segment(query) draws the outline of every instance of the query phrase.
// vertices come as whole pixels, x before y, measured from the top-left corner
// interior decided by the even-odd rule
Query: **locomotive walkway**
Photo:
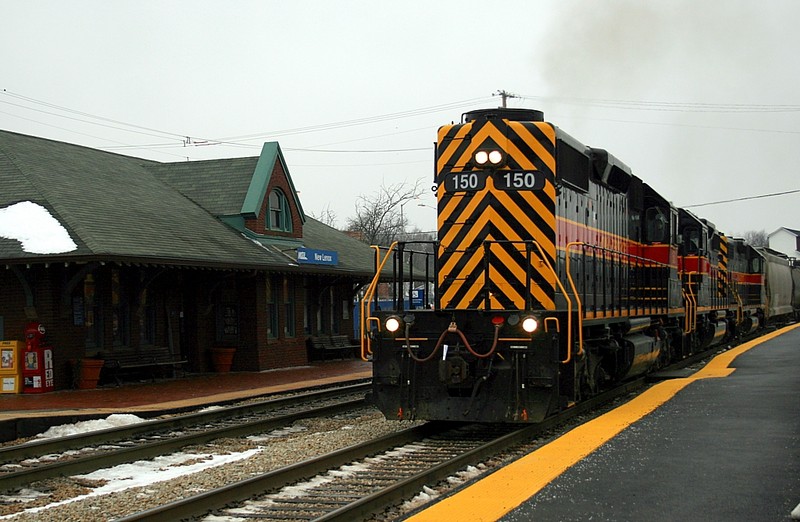
[[[678,520],[728,521],[772,521],[800,518],[800,369],[800,325],[794,325],[721,354],[691,377],[662,381],[632,401],[580,427],[412,517],[409,521],[471,520],[517,522],[532,520],[550,521],[595,520],[603,521]]]

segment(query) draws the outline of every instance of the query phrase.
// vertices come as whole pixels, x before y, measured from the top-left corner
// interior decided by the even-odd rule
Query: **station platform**
[[[450,520],[469,521],[616,521],[785,521],[800,518],[800,325],[792,325],[720,354],[694,375],[662,381],[627,403],[583,425],[407,519],[414,522]]]
[[[64,390],[35,394],[0,394],[0,441],[33,434],[58,424],[103,417],[115,413],[126,413],[151,417],[158,414],[191,409],[211,404],[225,403],[258,396],[285,392],[301,388],[326,385],[351,380],[371,378],[371,363],[356,359],[338,361],[314,362],[307,366],[256,372],[242,372],[189,374],[182,377],[105,386],[87,390]]]

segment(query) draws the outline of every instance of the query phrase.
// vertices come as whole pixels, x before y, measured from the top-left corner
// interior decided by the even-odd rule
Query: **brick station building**
[[[373,251],[368,246],[305,215],[278,143],[265,143],[259,157],[173,163],[162,163],[0,130],[0,340],[22,340],[26,323],[37,322],[45,326],[47,343],[52,346],[56,389],[70,387],[68,360],[166,349],[187,360],[188,371],[210,371],[209,352],[212,347],[236,348],[233,370],[255,371],[307,364],[309,358],[308,337],[325,334],[353,334],[353,301],[357,291],[373,277]],[[36,239],[52,229],[58,241]]]

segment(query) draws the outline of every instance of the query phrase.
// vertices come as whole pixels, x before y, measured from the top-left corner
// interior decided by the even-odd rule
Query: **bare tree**
[[[768,235],[764,229],[759,231],[749,231],[744,233],[743,236],[746,241],[750,246],[757,247],[768,247],[769,245]]]
[[[310,212],[311,217],[333,228],[336,228],[336,223],[337,217],[335,212],[330,207],[329,203],[322,211],[318,213],[314,212]]]
[[[371,245],[388,245],[396,240],[401,239],[407,224],[407,220],[403,213],[403,206],[409,201],[422,195],[421,180],[417,180],[413,185],[404,182],[388,186],[383,185],[375,194],[368,196],[360,195],[356,203],[356,215],[348,219],[347,226],[348,231],[357,233],[361,240]]]

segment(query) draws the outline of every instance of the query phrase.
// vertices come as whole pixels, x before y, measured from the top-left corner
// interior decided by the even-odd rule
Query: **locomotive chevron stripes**
[[[555,266],[555,137],[555,129],[548,123],[495,119],[485,119],[440,128],[437,149],[437,174],[439,209],[439,288],[442,307],[452,309],[555,309],[554,294],[555,276],[547,265]],[[477,150],[501,150],[505,157],[499,166],[489,168],[475,164],[473,156]]]

